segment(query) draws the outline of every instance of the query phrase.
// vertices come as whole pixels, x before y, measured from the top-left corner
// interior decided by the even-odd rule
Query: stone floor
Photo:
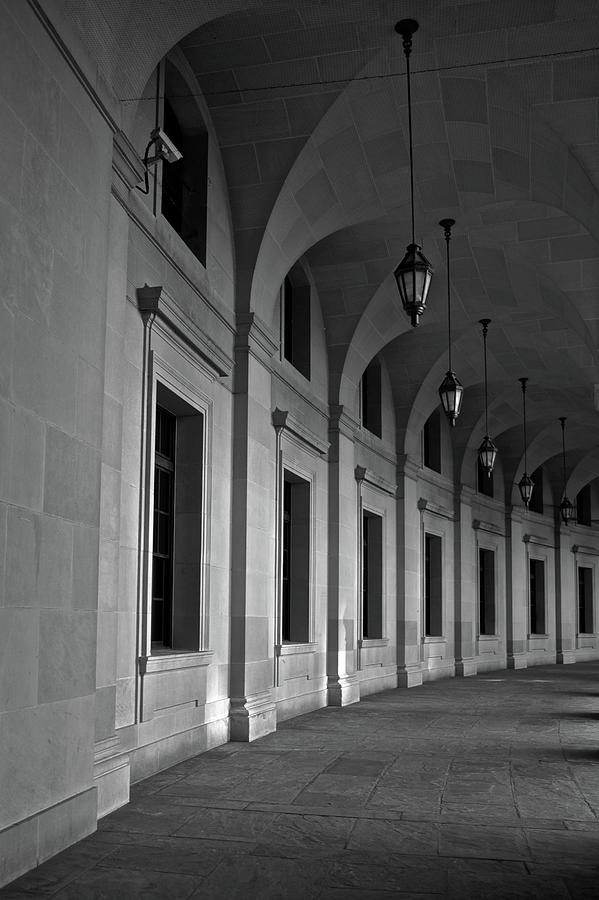
[[[492,673],[374,695],[351,707],[323,709],[282,724],[277,732],[250,745],[232,743],[182,763],[133,787],[131,804],[102,820],[98,832],[0,891],[0,898],[52,897],[61,900],[99,900],[212,898],[276,898],[364,900],[455,898],[459,900],[511,900],[519,897],[543,900],[598,900],[599,890],[599,663]]]

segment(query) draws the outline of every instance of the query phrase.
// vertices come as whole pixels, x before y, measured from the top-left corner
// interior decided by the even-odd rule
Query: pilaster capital
[[[472,505],[477,493],[473,488],[468,485],[460,484],[456,489],[456,495],[459,502],[468,505]]]
[[[449,520],[454,520],[455,516],[454,511],[438,503],[433,502],[426,498],[419,498],[417,502],[417,508],[422,512],[427,512],[435,516],[448,519]]]
[[[586,546],[578,544],[573,544],[571,547],[571,552],[576,555],[576,554],[593,555],[599,556],[599,547]]]
[[[279,342],[265,322],[254,312],[237,313],[236,322],[235,350],[250,353],[267,365],[270,365],[270,361],[279,348]]]
[[[330,406],[329,421],[329,431],[336,432],[343,435],[348,438],[353,439],[359,427],[359,421],[349,412],[345,406],[338,404],[333,404]]]
[[[418,479],[422,468],[417,464],[406,454],[398,454],[397,459],[397,470],[398,480],[404,477],[410,478],[414,480]]]
[[[287,419],[289,414],[288,411],[277,408],[272,412],[272,423],[278,435],[282,432],[286,425]]]
[[[505,511],[506,519],[511,521],[515,523],[522,523],[524,520],[524,510],[522,507],[511,505],[506,505]]]
[[[397,492],[397,485],[389,481],[374,471],[370,470],[363,466],[357,465],[354,470],[354,476],[360,487],[364,484],[367,484],[369,488],[372,488],[380,492],[396,498]]]
[[[472,520],[472,528],[476,531],[478,530],[502,536],[505,535],[505,529],[500,525],[496,523],[476,518]]]
[[[321,455],[325,455],[329,448],[330,444],[319,435],[310,429],[300,420],[287,411],[276,408],[272,414],[272,423],[279,437],[283,432],[299,446],[305,448],[307,447]]]
[[[164,336],[172,343],[175,338],[178,346],[185,345],[185,347],[196,360],[200,360],[207,373],[213,377],[222,377],[230,375],[234,364],[233,360],[201,329],[193,322],[161,285],[150,286],[146,284],[136,290],[137,306],[145,325],[155,321],[160,327]]]

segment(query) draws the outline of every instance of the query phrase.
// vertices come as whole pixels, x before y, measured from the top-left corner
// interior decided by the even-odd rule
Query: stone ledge
[[[139,670],[142,675],[147,675],[190,668],[195,668],[209,665],[213,660],[215,655],[213,650],[206,650],[204,651],[199,651],[180,653],[174,652],[168,654],[144,657],[146,656],[139,657]]]
[[[9,882],[95,831],[97,826],[97,788],[93,786],[85,790],[42,810],[35,814],[0,831],[0,886]]]

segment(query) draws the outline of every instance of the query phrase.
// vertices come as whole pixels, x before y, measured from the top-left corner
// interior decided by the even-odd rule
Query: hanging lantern
[[[560,514],[563,522],[566,526],[573,520],[575,516],[575,512],[574,507],[572,503],[567,496],[564,496],[560,504]]]
[[[573,504],[566,495],[566,463],[565,440],[565,427],[566,417],[560,417],[561,428],[562,432],[562,457],[563,479],[563,496],[559,506],[562,522],[566,525],[575,519],[575,512]]]
[[[488,477],[490,477],[493,471],[497,454],[497,448],[487,433],[484,438],[478,450],[478,455],[481,466],[485,471]]]
[[[448,315],[448,356],[449,368],[441,385],[438,390],[443,410],[452,427],[455,426],[455,422],[460,412],[463,394],[463,387],[452,369],[451,350],[451,323],[450,264],[449,243],[451,236],[451,229],[456,221],[452,219],[443,219],[438,223],[443,227],[446,241],[447,267],[447,293]]]
[[[444,379],[438,390],[443,411],[453,427],[460,412],[463,394],[463,387],[457,378],[454,372],[450,370],[446,374]]]
[[[523,414],[524,459],[524,473],[518,484],[519,489],[522,501],[528,510],[534,487],[534,483],[532,479],[528,474],[527,469],[527,451],[526,428],[526,404],[525,400],[526,392],[526,384],[528,380],[525,376],[519,379],[522,390]]]
[[[485,436],[478,450],[478,456],[481,466],[486,473],[490,478],[494,468],[497,454],[497,448],[489,436],[488,425],[488,392],[487,369],[487,338],[488,326],[492,320],[483,318],[479,323],[483,326],[482,330],[484,347],[484,381],[485,403]]]
[[[433,272],[433,268],[421,251],[421,247],[412,242],[407,248],[405,256],[395,270],[394,273],[403,307],[409,317],[413,327],[417,326],[419,318],[424,312],[426,307],[426,300]]]
[[[419,323],[419,317],[425,312],[427,296],[433,272],[433,268],[422,252],[422,248],[415,241],[414,206],[414,178],[411,99],[410,58],[412,43],[412,36],[419,27],[418,22],[412,19],[404,19],[396,24],[395,29],[403,38],[403,48],[406,59],[410,171],[411,205],[411,241],[406,250],[406,254],[394,272],[403,307],[410,318],[411,325],[415,328]]]
[[[525,506],[528,507],[531,500],[534,487],[534,483],[531,477],[525,472],[524,474],[518,483],[518,487],[520,492],[521,498]]]

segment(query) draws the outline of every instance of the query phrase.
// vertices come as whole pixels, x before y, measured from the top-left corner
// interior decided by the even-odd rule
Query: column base
[[[128,753],[122,751],[119,737],[115,735],[95,743],[94,762],[94,783],[97,789],[97,814],[99,818],[104,816],[129,802],[130,794],[130,762]]]
[[[508,654],[507,659],[507,669],[524,669],[528,667],[528,663],[527,659],[525,655]]]
[[[231,699],[230,724],[230,741],[250,742],[275,731],[277,722],[276,706],[272,691],[268,690],[243,698],[235,698]]]
[[[330,678],[328,684],[328,705],[340,707],[352,704],[360,700],[360,686],[356,672],[352,674]]]
[[[461,659],[455,661],[455,672],[456,676],[467,677],[477,675],[478,671],[477,661],[473,659]]]
[[[423,673],[420,665],[415,666],[400,666],[397,670],[397,683],[398,687],[409,688],[423,685]]]
[[[575,650],[565,650],[557,652],[556,662],[559,664],[572,664],[578,661],[577,654]]]

